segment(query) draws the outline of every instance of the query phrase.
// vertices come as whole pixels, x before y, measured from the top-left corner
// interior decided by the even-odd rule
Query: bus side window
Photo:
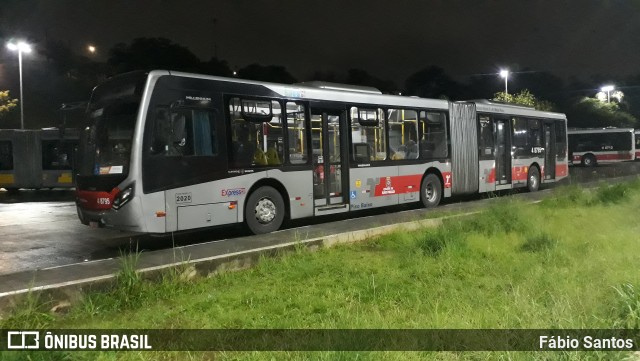
[[[479,158],[482,160],[494,160],[494,140],[493,123],[489,115],[478,115],[479,129]]]
[[[516,118],[512,118],[513,134],[513,140],[512,144],[514,151],[514,156],[518,156],[530,153],[527,148],[529,144],[529,129],[527,120],[520,118]]]
[[[287,147],[289,151],[289,162],[292,164],[307,164],[306,136],[305,115],[305,107],[304,105],[291,102],[286,102],[287,120],[287,129],[288,135],[287,139],[288,143]]]
[[[157,114],[153,128],[153,137],[150,152],[152,155],[175,156],[213,156],[218,154],[216,146],[216,131],[215,122],[216,118],[214,113],[208,110],[202,109],[174,109],[171,111],[165,108],[159,108]]]
[[[149,150],[152,155],[160,155],[168,153],[172,130],[171,131],[170,116],[167,108],[158,108],[156,112],[156,116],[154,121],[153,128],[151,145]]]
[[[0,170],[13,170],[13,158],[12,145],[11,141],[0,141]]]
[[[417,159],[419,155],[419,148],[416,142],[418,138],[417,133],[417,113],[415,110],[395,109],[388,109],[387,114],[388,121],[389,143],[392,160],[413,159]]]
[[[420,111],[420,126],[422,136],[420,140],[420,146],[422,159],[441,158],[447,156],[448,150],[446,132],[446,114],[441,112],[436,112]]]
[[[368,145],[369,151],[369,161],[385,160],[387,156],[387,148],[386,144],[384,111],[380,108],[374,109],[368,109],[351,107],[350,111],[352,144],[355,145],[359,143]],[[362,159],[356,159],[356,149],[351,149],[354,151],[352,156],[354,161],[361,162],[366,162]],[[365,153],[360,151],[360,156]]]
[[[242,168],[256,166],[281,166],[283,161],[284,139],[282,120],[282,110],[279,102],[272,100],[259,100],[231,98],[229,102],[230,125],[232,137],[231,142],[231,166]]]

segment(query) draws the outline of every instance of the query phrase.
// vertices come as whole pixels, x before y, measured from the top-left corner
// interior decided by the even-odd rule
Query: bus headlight
[[[115,196],[113,200],[112,207],[113,209],[118,210],[132,199],[134,195],[134,183],[126,187]]]

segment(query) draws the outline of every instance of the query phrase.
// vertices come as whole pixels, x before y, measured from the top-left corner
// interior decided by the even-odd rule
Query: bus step
[[[337,205],[334,205],[318,207],[316,209],[318,212],[334,210],[339,209],[343,209],[347,208],[347,204],[341,204]]]

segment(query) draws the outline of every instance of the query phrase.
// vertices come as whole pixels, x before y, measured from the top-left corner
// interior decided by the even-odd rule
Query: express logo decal
[[[240,196],[246,193],[246,188],[233,188],[231,189],[225,189],[221,190],[221,196],[224,197],[229,197]]]

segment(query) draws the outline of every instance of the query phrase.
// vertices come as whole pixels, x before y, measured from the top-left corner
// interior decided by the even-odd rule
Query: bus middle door
[[[496,173],[496,189],[501,189],[498,187],[505,185],[511,185],[511,169],[512,165],[511,144],[511,138],[510,123],[508,118],[494,118],[495,136],[495,151]]]
[[[544,172],[543,179],[548,180],[555,179],[556,158],[555,139],[555,127],[553,122],[544,122],[544,152],[545,156],[544,161]]]
[[[312,107],[311,112],[312,138],[313,166],[314,170],[313,180],[314,206],[316,215],[330,214],[348,211],[348,201],[345,188],[348,184],[348,170],[343,150],[346,149],[344,128],[346,120],[346,114],[344,110]]]

